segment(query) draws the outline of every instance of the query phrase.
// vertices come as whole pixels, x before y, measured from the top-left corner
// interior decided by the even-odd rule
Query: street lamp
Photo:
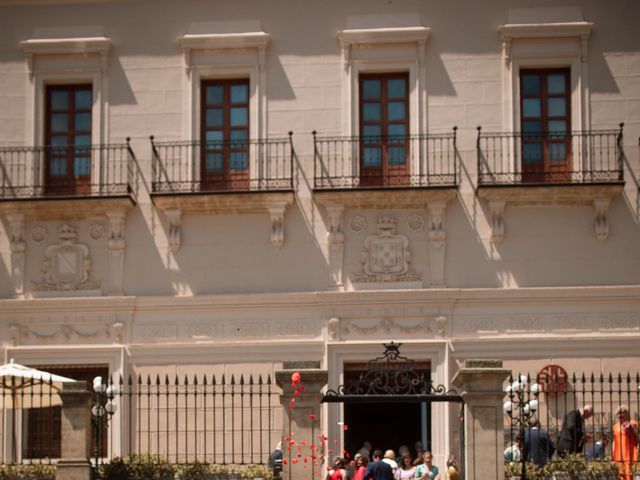
[[[117,410],[117,405],[114,400],[114,396],[118,393],[116,386],[112,385],[107,386],[103,381],[102,376],[98,376],[93,379],[93,390],[96,394],[94,402],[91,411],[94,423],[94,454],[95,464],[93,467],[97,469],[99,460],[101,455],[101,436],[102,426],[106,423],[108,426],[108,421]]]
[[[525,430],[531,418],[539,408],[538,397],[542,389],[540,384],[536,382],[532,383],[527,375],[520,375],[514,380],[512,377],[505,390],[510,399],[503,403],[503,410],[510,420],[511,431],[517,427],[524,446]],[[525,453],[523,448],[520,456],[521,466],[521,479],[526,480],[526,462]]]

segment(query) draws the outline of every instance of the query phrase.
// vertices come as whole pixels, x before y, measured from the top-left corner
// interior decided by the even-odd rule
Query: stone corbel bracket
[[[597,198],[593,200],[594,214],[594,223],[596,238],[601,242],[606,241],[609,235],[609,231],[608,212],[611,200],[607,198]]]
[[[497,244],[503,241],[505,231],[504,222],[504,213],[506,205],[506,200],[490,200],[489,202],[491,237],[491,241],[496,244]]]
[[[328,239],[330,275],[329,284],[332,289],[339,290],[344,289],[343,274],[343,265],[344,243],[345,236],[343,231],[344,213],[344,205],[340,204],[332,204],[326,206],[329,223]]]
[[[182,213],[180,209],[168,209],[164,211],[169,224],[168,240],[170,251],[175,254],[180,250],[181,246],[181,233],[182,217]]]
[[[427,235],[431,268],[431,287],[446,287],[444,278],[446,237],[445,221],[446,213],[446,200],[440,200],[434,201],[428,203],[427,207],[429,214],[429,226]]]
[[[267,208],[269,212],[271,224],[271,241],[272,245],[279,248],[283,246],[285,241],[284,220],[284,216],[287,205],[287,201],[274,201],[267,204]]]
[[[19,298],[24,297],[25,258],[26,256],[26,243],[24,239],[25,225],[25,216],[21,213],[8,213],[6,217],[9,227],[9,234],[11,258],[11,266],[15,296]]]

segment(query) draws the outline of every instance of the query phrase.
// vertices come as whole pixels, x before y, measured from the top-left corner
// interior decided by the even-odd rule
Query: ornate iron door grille
[[[462,398],[455,390],[449,389],[442,385],[436,385],[422,372],[418,371],[415,361],[399,354],[399,348],[402,344],[391,343],[384,344],[385,350],[382,356],[374,358],[368,362],[367,372],[362,373],[357,381],[328,390],[322,399],[322,403],[365,403],[369,402],[398,403],[443,402],[463,402]]]

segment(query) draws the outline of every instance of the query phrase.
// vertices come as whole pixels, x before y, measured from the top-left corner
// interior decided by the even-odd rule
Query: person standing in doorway
[[[378,449],[373,452],[373,461],[368,465],[364,476],[364,480],[394,480],[393,472],[392,471],[391,466],[381,460],[382,456],[382,452]]]
[[[558,436],[558,454],[562,457],[569,453],[578,453],[582,452],[584,444],[591,439],[591,435],[585,432],[585,420],[589,419],[593,414],[593,407],[590,405],[586,405],[581,408],[570,411],[564,417],[562,428]]]

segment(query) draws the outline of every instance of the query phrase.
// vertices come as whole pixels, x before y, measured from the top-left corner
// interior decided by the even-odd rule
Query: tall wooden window
[[[235,79],[233,80],[207,80],[202,82],[201,99],[201,137],[202,141],[201,154],[201,180],[202,190],[240,190],[248,188],[249,180],[249,79]]]
[[[524,181],[561,181],[566,179],[571,169],[571,114],[570,69],[525,69],[520,71],[522,150],[522,171]]]
[[[24,411],[26,442],[23,442],[23,458],[37,459],[42,458],[61,458],[61,407],[52,407],[50,408],[33,408]],[[108,366],[94,365],[88,366],[36,366],[37,369],[76,380],[87,382],[88,388],[92,389],[93,379],[97,376],[102,376],[106,384],[108,380]],[[107,455],[107,428],[101,428],[102,437],[99,443],[102,457]],[[92,442],[95,442],[95,425],[92,420],[91,427],[91,434]]]
[[[360,100],[359,104],[360,120],[360,185],[385,185],[404,184],[408,183],[409,163],[409,93],[407,73],[395,73],[391,74],[364,74],[360,76]]]
[[[92,99],[92,85],[51,85],[46,87],[46,123],[45,127],[46,157],[46,166],[45,177],[47,192],[51,194],[81,194],[90,192],[91,164]]]

